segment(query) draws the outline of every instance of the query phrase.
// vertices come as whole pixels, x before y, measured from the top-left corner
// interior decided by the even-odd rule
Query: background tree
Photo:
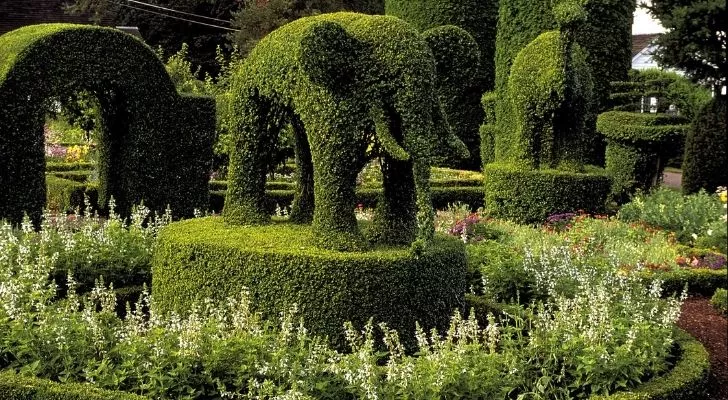
[[[173,16],[231,29],[230,23],[223,22],[232,19],[232,13],[241,7],[243,0],[140,0],[141,2],[189,13],[219,19],[217,21],[176,13],[134,2],[99,0],[73,0],[66,8],[67,12],[73,14],[90,14],[92,22],[109,21],[116,25],[124,25],[137,26],[145,41],[153,47],[161,46],[165,57],[171,56],[182,48],[183,42],[188,45],[188,58],[191,63],[201,67],[201,72],[216,75],[219,67],[215,59],[218,45],[228,54],[232,49],[227,36],[230,30],[185,21],[169,17]]]
[[[233,13],[232,26],[240,30],[229,35],[229,37],[242,55],[247,55],[257,43],[261,39],[269,33],[291,21],[303,17],[325,13],[346,10],[375,14],[384,12],[384,0],[244,0],[239,10]]]
[[[658,19],[667,32],[659,36],[656,42],[658,48],[654,56],[661,66],[670,67],[682,70],[695,81],[705,81],[716,86],[725,85],[728,74],[728,66],[726,60],[726,49],[728,44],[726,27],[728,19],[725,0],[652,0],[650,4],[642,4],[654,17]]]

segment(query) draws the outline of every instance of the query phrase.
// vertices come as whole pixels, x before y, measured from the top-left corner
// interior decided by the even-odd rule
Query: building
[[[642,70],[646,69],[659,68],[657,62],[652,58],[652,54],[656,48],[654,41],[659,35],[659,33],[655,33],[651,34],[640,34],[632,36],[632,69]]]

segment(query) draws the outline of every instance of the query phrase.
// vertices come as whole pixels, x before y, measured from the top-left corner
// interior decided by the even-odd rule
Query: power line
[[[228,24],[230,24],[230,21],[220,19],[191,13],[164,7],[157,5],[135,0],[124,0],[128,3],[134,3],[163,10],[172,12],[182,14],[199,18],[211,20]]]
[[[191,20],[183,18],[154,11],[145,9],[122,3],[114,3],[116,4],[125,7],[140,11],[149,13],[164,17],[180,20],[187,22],[206,26],[225,30],[235,32],[239,31],[238,30],[226,27],[210,24],[203,22]]]

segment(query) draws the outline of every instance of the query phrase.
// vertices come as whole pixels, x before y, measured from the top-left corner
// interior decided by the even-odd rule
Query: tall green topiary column
[[[728,142],[726,120],[728,116],[726,104],[728,103],[726,96],[718,96],[700,111],[692,125],[686,140],[683,167],[683,178],[682,185],[684,193],[689,194],[704,189],[709,192],[713,192],[719,186],[728,186]]]

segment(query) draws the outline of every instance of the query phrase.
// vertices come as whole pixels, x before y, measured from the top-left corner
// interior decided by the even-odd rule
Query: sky
[[[660,25],[658,21],[654,20],[648,12],[644,9],[638,7],[634,15],[634,22],[632,28],[632,34],[660,33],[664,32],[664,28]],[[644,3],[649,1],[642,0],[638,3]]]

